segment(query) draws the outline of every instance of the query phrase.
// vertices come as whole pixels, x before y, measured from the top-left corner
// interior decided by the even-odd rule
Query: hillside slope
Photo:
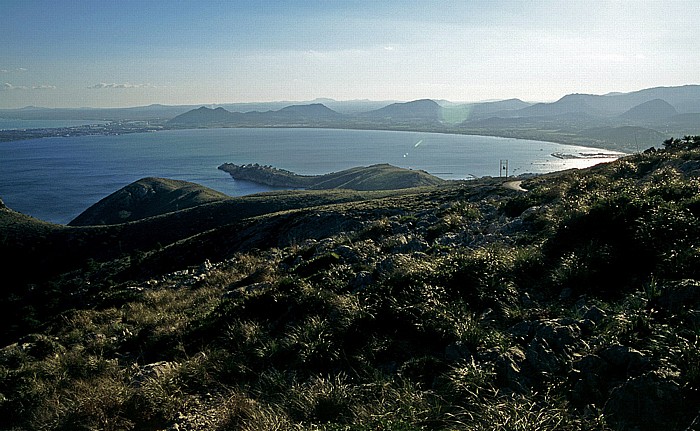
[[[697,428],[700,394],[700,136],[664,142],[665,149],[633,155],[608,164],[536,177],[522,182],[526,192],[505,189],[497,178],[388,192],[308,191],[255,196],[259,205],[247,200],[215,202],[122,225],[79,228],[45,224],[2,209],[12,233],[0,244],[6,252],[26,246],[22,230],[33,226],[35,257],[45,252],[40,242],[45,229],[82,236],[63,244],[68,255],[94,234],[140,226],[139,234],[157,230],[157,223],[183,222],[178,235],[149,250],[133,248],[127,240],[117,259],[87,260],[78,270],[22,284],[30,275],[17,270],[18,280],[5,288],[0,311],[14,323],[2,331],[0,429],[61,429],[316,430],[483,430],[506,429],[574,430],[691,430]],[[206,217],[212,209],[225,207],[217,222]],[[246,214],[231,215],[249,201]],[[208,228],[185,226],[209,223]]]
[[[68,224],[74,226],[115,224],[124,223],[192,207],[203,204],[229,199],[227,195],[194,183],[176,180],[149,177],[137,181],[128,185],[106,197],[83,212]]]

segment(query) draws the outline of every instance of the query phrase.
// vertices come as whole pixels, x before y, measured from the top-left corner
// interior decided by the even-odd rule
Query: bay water
[[[233,196],[238,196],[272,190],[265,186],[243,181],[236,181],[216,167],[224,163],[268,165],[306,175],[317,175],[355,167],[383,163],[411,169],[421,169],[444,179],[467,179],[486,176],[500,176],[503,161],[508,160],[509,175],[550,172],[572,168],[582,168],[616,158],[585,157],[589,154],[611,152],[598,149],[545,142],[492,137],[416,132],[284,128],[246,129],[224,128],[218,129],[175,130],[113,136],[56,137],[0,143],[0,197],[8,207],[43,220],[62,224],[67,223],[91,205],[130,183],[145,177],[161,177],[195,182]]]

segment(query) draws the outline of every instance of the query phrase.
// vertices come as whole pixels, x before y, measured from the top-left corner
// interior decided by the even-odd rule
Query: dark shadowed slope
[[[196,206],[201,204],[230,199],[227,195],[200,185],[184,181],[159,178],[145,178],[126,186],[103,199],[89,208],[68,224],[72,226],[102,225],[124,223]]]

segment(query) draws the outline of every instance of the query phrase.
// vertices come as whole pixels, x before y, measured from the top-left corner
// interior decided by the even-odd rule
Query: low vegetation
[[[101,259],[84,259],[40,277],[17,271],[2,300],[2,311],[16,315],[18,321],[2,333],[5,347],[0,350],[0,429],[216,430],[691,430],[700,427],[700,137],[688,137],[605,165],[536,177],[522,183],[527,192],[507,190],[497,178],[394,192],[272,195],[264,199],[306,197],[310,204],[273,206],[195,231],[182,228],[169,240],[151,248],[127,248]],[[41,240],[63,232],[92,245],[92,233],[127,227],[59,227],[25,219],[3,208],[3,224],[5,250],[24,250],[31,244],[35,259],[47,259]],[[225,208],[219,202],[127,225],[161,222]],[[64,253],[80,245],[67,240]]]

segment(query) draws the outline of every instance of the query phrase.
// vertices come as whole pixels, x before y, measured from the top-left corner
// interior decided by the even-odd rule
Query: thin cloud
[[[6,69],[4,68],[0,69],[0,73],[4,73],[23,72],[27,72],[28,70],[27,68],[19,67],[21,68],[10,69]]]
[[[0,85],[0,91],[13,91],[18,90],[18,91],[41,90],[45,90],[56,89],[57,87],[53,85],[46,85],[24,86],[16,86],[10,83],[5,82],[1,87]]]
[[[90,89],[119,89],[142,88],[158,88],[158,87],[149,83],[143,84],[119,83],[100,83],[87,87]]]

